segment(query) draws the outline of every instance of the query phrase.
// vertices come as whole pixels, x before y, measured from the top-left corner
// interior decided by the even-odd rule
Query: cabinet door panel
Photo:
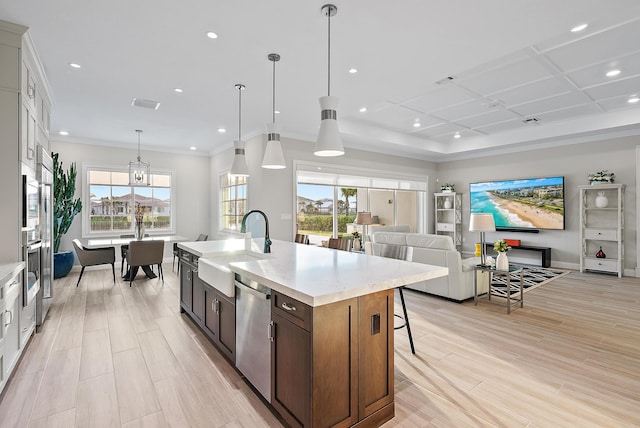
[[[192,311],[193,303],[193,296],[192,273],[191,267],[187,264],[180,260],[180,275],[181,297],[181,302],[187,307],[189,311]]]
[[[273,334],[275,339],[271,346],[272,366],[272,404],[281,415],[294,427],[310,426],[311,386],[311,333],[293,324],[277,314],[272,313],[272,320],[274,324]]]
[[[393,305],[393,289],[360,298],[359,309],[359,399],[360,409],[358,418],[362,419],[380,409],[393,401],[393,324],[394,320]],[[373,317],[380,318],[372,322]]]
[[[235,361],[235,338],[236,332],[235,309],[235,302],[231,300],[228,300],[219,295],[218,298],[219,322],[219,332],[218,336],[222,350],[226,352],[228,357],[233,361]]]
[[[6,299],[6,309],[3,314],[2,321],[4,332],[4,346],[5,350],[3,363],[5,372],[5,377],[7,379],[18,358],[20,349],[20,332],[19,325],[20,321],[21,300],[19,294],[14,294]]]
[[[217,310],[218,305],[217,300],[217,294],[212,288],[205,287],[205,299],[204,324],[205,328],[215,337],[215,341],[217,341],[219,334],[219,322]]]
[[[194,268],[192,271],[192,307],[193,313],[196,318],[198,322],[202,323],[204,319],[205,303],[205,298],[204,285],[203,281],[199,278],[197,273],[197,269]]]

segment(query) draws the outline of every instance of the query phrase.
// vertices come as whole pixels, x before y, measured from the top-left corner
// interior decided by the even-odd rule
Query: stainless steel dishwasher
[[[270,288],[236,274],[235,278],[236,294],[236,367],[246,378],[262,395],[267,401],[271,403],[271,347],[270,332],[271,310],[270,306],[271,300],[271,292]]]

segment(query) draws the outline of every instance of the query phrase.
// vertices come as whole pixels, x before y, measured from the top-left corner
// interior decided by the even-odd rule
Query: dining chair
[[[135,267],[158,265],[158,275],[164,283],[162,264],[165,240],[148,241],[140,240],[134,240],[129,243],[129,248],[126,256],[129,267],[129,275],[130,287],[133,282],[132,272]]]
[[[351,249],[352,240],[343,238],[330,238],[329,241],[329,248],[336,249],[344,251],[350,251]]]
[[[172,267],[172,271],[174,271],[175,263],[175,261],[179,256],[178,242],[174,242],[173,245],[173,256]],[[207,234],[199,234],[199,235],[196,239],[196,241],[205,241],[209,238]],[[178,268],[177,273],[179,274],[180,269],[180,265],[178,262]]]
[[[309,242],[309,235],[296,233],[294,241],[296,243],[307,244],[308,246]]]
[[[115,248],[114,246],[98,248],[85,248],[81,242],[77,239],[73,239],[73,244],[77,256],[82,268],[76,286],[78,287],[86,266],[92,266],[104,264],[111,264],[112,268],[114,284],[115,284]]]
[[[124,265],[126,261],[126,257],[127,251],[129,247],[128,244],[121,244],[120,248],[121,250],[121,276],[123,275],[124,271]],[[124,234],[119,236],[121,237],[119,238],[131,238],[131,239],[135,238],[135,234]],[[149,233],[145,234],[144,233],[144,237],[149,237]]]

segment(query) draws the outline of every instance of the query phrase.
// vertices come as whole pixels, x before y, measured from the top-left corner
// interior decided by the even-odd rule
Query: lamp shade
[[[494,219],[492,214],[486,213],[472,213],[470,218],[469,231],[482,232],[486,232],[495,231],[495,224]]]
[[[319,98],[321,109],[321,123],[318,138],[315,146],[314,155],[323,157],[338,156],[344,155],[344,149],[337,122],[337,112],[338,98],[334,96],[324,96]]]
[[[267,123],[267,143],[262,164],[262,167],[268,169],[282,169],[286,168],[286,165],[280,141],[280,135],[278,127],[275,123]]]
[[[234,141],[235,154],[234,157],[230,172],[230,176],[241,177],[249,177],[249,172],[245,157],[245,153],[244,142],[240,141]]]
[[[358,212],[356,217],[355,224],[364,225],[369,225],[373,224],[371,213],[372,212],[366,212],[362,211],[364,212]]]

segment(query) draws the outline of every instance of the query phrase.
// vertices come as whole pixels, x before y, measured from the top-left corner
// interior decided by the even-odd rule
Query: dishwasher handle
[[[239,281],[235,280],[235,286],[239,288],[243,291],[245,291],[261,299],[267,300],[271,298],[271,294],[270,289],[265,289],[269,291],[261,291],[247,285]]]

